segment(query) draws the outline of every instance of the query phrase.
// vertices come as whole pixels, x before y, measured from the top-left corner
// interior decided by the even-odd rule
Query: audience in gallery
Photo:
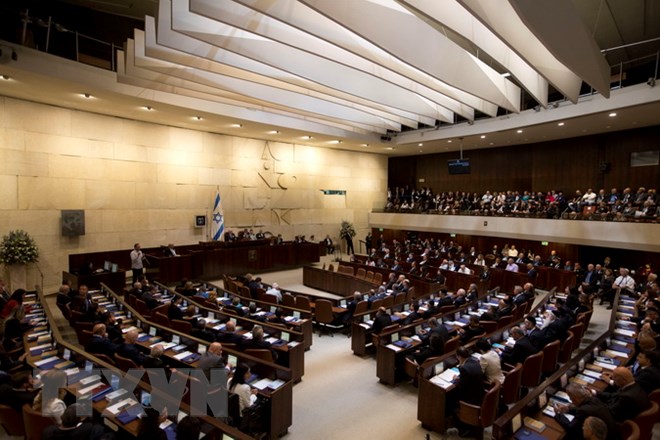
[[[564,194],[561,190],[552,190],[544,192],[522,191],[487,191],[483,194],[460,191],[443,192],[434,194],[431,188],[424,187],[420,189],[406,187],[396,187],[393,191],[388,187],[385,211],[432,213],[462,215],[484,215],[518,217],[562,218],[575,219],[575,218],[612,221],[657,220],[660,213],[660,206],[656,189],[641,187],[635,193],[629,187],[620,192],[616,187],[610,190],[600,189],[597,194],[590,188],[584,193],[577,189],[572,197]]]

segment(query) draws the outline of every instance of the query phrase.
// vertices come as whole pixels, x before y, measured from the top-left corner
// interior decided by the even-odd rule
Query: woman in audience
[[[0,313],[0,333],[4,333],[5,322],[11,318],[16,318],[20,321],[24,318],[26,311],[23,305],[23,301],[26,291],[23,289],[16,289],[13,293],[8,301]]]
[[[245,364],[241,363],[236,368],[231,379],[230,380],[228,386],[228,391],[237,394],[239,397],[239,405],[241,413],[247,408],[253,405],[256,399],[257,390],[250,387],[246,382],[251,375],[249,367]]]
[[[67,380],[66,373],[60,370],[49,370],[43,374],[41,379],[43,386],[35,398],[32,406],[34,411],[40,411],[42,415],[53,417],[58,425],[61,424],[61,418],[66,408],[66,403],[62,400],[66,394],[65,388]],[[54,397],[48,397],[44,398],[43,391],[47,390],[51,391],[57,389],[59,393]]]
[[[483,254],[479,253],[473,263],[475,265],[486,266],[486,262],[484,258]]]

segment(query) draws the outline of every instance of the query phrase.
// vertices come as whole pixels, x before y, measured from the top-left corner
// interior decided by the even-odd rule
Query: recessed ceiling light
[[[392,147],[386,147],[387,150],[394,150],[394,148]]]
[[[6,81],[10,80],[10,76],[6,74],[2,74],[1,76],[0,74],[0,78]]]
[[[343,142],[340,140],[331,140],[333,141],[329,141],[328,143],[333,144],[340,144]]]
[[[201,121],[203,118],[200,116],[194,116],[193,119],[197,121]]]
[[[90,99],[94,97],[91,94],[87,93],[83,93],[81,94],[80,95],[80,96],[86,99]]]
[[[522,133],[524,132],[522,131],[524,130],[520,129],[515,132],[519,134]]]
[[[613,117],[617,116],[617,113],[615,112],[613,112],[609,114],[609,117]]]
[[[480,137],[481,139],[485,139],[486,137],[486,135],[481,135]]]
[[[558,126],[563,126],[566,124],[564,122],[560,122],[559,121]]]
[[[278,130],[272,130],[267,133],[269,134],[280,134],[280,131]]]
[[[423,146],[423,143],[418,143],[419,148],[420,147]]]
[[[306,140],[310,140],[314,138],[313,137],[309,135],[301,137]]]
[[[151,111],[153,110],[153,107],[149,106],[144,106],[142,107],[144,110]]]
[[[502,73],[501,76],[505,78],[510,76],[512,75],[508,72],[504,72],[506,73]]]
[[[452,143],[452,140],[448,140],[447,143]]]
[[[367,147],[370,145],[368,144],[364,143],[366,144],[364,144],[359,145],[363,147]]]
[[[231,127],[236,128],[242,128],[243,126],[243,124],[237,123],[233,124],[231,124]]]

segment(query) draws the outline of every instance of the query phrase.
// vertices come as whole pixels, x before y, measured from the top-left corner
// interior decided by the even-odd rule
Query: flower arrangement
[[[28,233],[22,230],[14,230],[5,235],[0,243],[0,263],[7,265],[25,264],[39,261],[39,250],[34,240],[30,237]]]
[[[351,238],[356,236],[356,232],[354,228],[353,224],[346,220],[342,220],[340,232],[340,238],[343,239]]]

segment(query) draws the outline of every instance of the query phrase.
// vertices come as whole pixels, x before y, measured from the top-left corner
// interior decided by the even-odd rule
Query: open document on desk
[[[431,382],[440,386],[446,389],[450,387],[453,383],[454,377],[460,374],[459,369],[455,367],[446,370],[430,379]]]

